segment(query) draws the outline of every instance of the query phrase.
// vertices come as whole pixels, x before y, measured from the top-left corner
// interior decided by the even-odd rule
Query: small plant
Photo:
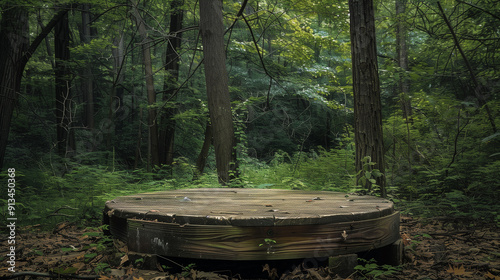
[[[362,279],[378,279],[381,277],[390,276],[401,271],[401,266],[383,265],[378,265],[374,259],[367,260],[359,258],[358,257],[358,261],[363,262],[365,265],[358,265],[354,268],[357,272],[357,273],[361,275]]]
[[[375,192],[381,188],[377,184],[376,179],[384,175],[377,169],[373,169],[373,166],[377,164],[371,161],[371,156],[367,156],[362,159],[363,166],[362,170],[359,170],[356,177],[357,179],[357,185],[355,191],[359,191],[364,192],[368,191],[370,194]]]
[[[271,254],[274,253],[273,244],[276,244],[277,242],[277,241],[273,239],[265,238],[264,241],[264,243],[260,243],[259,246],[260,247],[267,245],[267,254]]]
[[[190,263],[192,264],[188,264],[188,265],[183,267],[182,270],[182,274],[181,272],[182,277],[187,277],[191,274],[191,270],[195,268],[196,266],[196,264],[194,263]]]
[[[98,263],[94,270],[97,274],[104,272],[105,272],[111,269],[109,264],[105,263]]]

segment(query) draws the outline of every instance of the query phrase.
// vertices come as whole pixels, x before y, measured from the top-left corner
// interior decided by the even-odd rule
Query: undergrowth
[[[18,225],[39,225],[46,228],[50,228],[63,221],[71,221],[86,226],[96,226],[100,224],[105,202],[119,196],[141,193],[186,188],[204,188],[219,187],[215,170],[207,168],[205,173],[200,176],[195,176],[196,167],[184,158],[177,158],[173,166],[164,166],[149,172],[143,169],[129,170],[117,166],[80,164],[63,162],[58,164],[40,164],[38,168],[16,168],[16,214],[18,218]],[[354,185],[354,152],[350,150],[327,150],[319,148],[308,152],[301,152],[291,155],[282,151],[277,152],[271,161],[267,163],[248,157],[240,162],[240,179],[229,187],[297,189],[304,190],[354,192],[360,188]],[[453,186],[450,178],[436,176],[437,171],[430,175],[426,185],[412,186],[388,186],[388,198],[394,201],[397,207],[404,214],[423,216],[441,216],[453,221],[493,223],[500,227],[500,208],[495,202],[499,195],[490,186],[483,183],[495,184],[499,163],[495,161],[489,165],[476,169],[472,175],[477,180],[465,187]],[[0,219],[6,220],[7,200],[2,197],[0,201]],[[0,173],[0,180],[6,181],[6,173]]]

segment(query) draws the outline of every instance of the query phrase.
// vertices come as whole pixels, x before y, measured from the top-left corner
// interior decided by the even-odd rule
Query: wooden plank
[[[394,243],[399,237],[399,211],[390,215],[373,219],[338,223],[282,226],[258,226],[254,227],[246,226],[183,224],[152,221],[136,219],[128,219],[128,239],[129,249],[133,251],[177,257],[229,260],[267,260],[321,257],[354,253],[382,247]],[[273,239],[276,243],[265,244],[265,239]]]
[[[310,191],[298,191],[274,189],[247,189],[215,188],[213,189],[188,189],[149,193],[120,197],[106,203],[104,213],[105,221],[110,224],[110,230],[113,235],[127,242],[132,251],[178,257],[230,260],[262,260],[322,257],[355,253],[385,246],[399,239],[399,213],[394,210],[392,201],[369,196],[347,196],[343,193]]]
[[[213,189],[189,189],[149,193],[120,197],[106,203],[105,212],[120,218],[133,218],[171,223],[188,224],[251,226],[275,226],[334,223],[377,218],[394,213],[393,203],[384,199],[368,196],[352,196],[346,197],[345,193],[309,191],[299,191],[275,189],[227,189],[215,188]]]

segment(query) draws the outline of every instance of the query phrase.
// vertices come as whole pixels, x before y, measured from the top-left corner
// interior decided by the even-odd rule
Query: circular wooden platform
[[[348,196],[344,193],[269,189],[247,189],[209,188],[207,189],[188,189],[139,194],[130,196],[119,197],[106,203],[104,211],[104,221],[110,225],[110,233],[126,242],[132,251],[177,257],[229,260],[259,260],[322,257],[365,251],[389,245],[399,238],[399,213],[394,210],[392,201],[369,196]]]

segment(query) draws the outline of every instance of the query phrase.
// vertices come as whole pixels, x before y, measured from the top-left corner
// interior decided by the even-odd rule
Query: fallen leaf
[[[489,279],[500,280],[500,276],[493,275],[491,272],[488,272],[485,276],[485,278]]]
[[[404,234],[401,234],[401,236],[404,246],[407,246],[411,244],[411,240],[410,236],[406,233],[402,233]]]
[[[128,255],[124,255],[121,259],[120,265],[118,266],[122,266],[125,262],[129,261],[129,259]]]
[[[73,267],[77,268],[76,272],[74,273],[78,273],[81,269],[85,267],[85,263],[76,263],[72,265]]]
[[[271,269],[268,264],[265,264],[263,268],[262,272],[267,272],[269,277],[267,278],[274,279],[275,277],[277,278],[278,276],[276,268],[273,268]]]
[[[320,275],[315,269],[307,269],[307,271],[309,275],[315,277],[312,279],[324,280],[325,278]]]
[[[449,265],[449,269],[445,272],[447,272],[453,275],[460,276],[470,276],[474,273],[470,272],[466,272],[464,267],[463,266],[462,264],[459,268],[459,266],[453,266]]]

